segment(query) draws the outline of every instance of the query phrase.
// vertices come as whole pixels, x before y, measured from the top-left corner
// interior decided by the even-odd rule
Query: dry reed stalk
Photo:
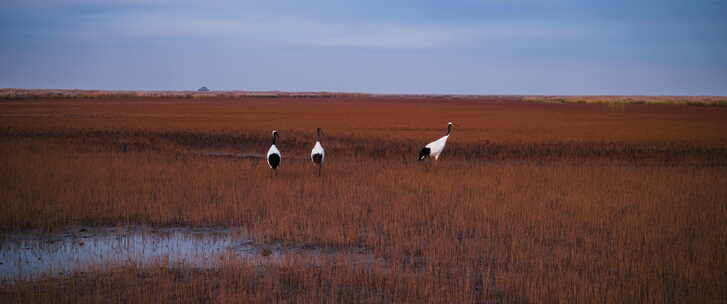
[[[717,302],[726,297],[727,192],[724,111],[718,108],[674,108],[646,105],[611,114],[591,105],[528,105],[466,101],[439,103],[429,100],[333,100],[324,101],[247,101],[213,100],[203,104],[174,100],[159,104],[157,99],[130,100],[145,107],[131,106],[126,101],[5,103],[0,127],[0,194],[5,212],[0,213],[0,227],[5,230],[40,228],[51,230],[69,225],[231,225],[245,227],[257,240],[336,248],[365,247],[384,263],[369,269],[328,258],[316,268],[294,259],[281,266],[261,270],[233,257],[220,269],[204,271],[175,267],[149,269],[120,264],[119,269],[1,285],[0,297],[25,302],[132,299],[136,302],[179,301],[321,302],[566,302],[576,300],[613,303],[634,302]],[[441,133],[440,126],[422,128],[420,116],[432,120],[455,116],[462,120],[438,165],[428,167],[414,160],[418,146]],[[278,178],[271,178],[263,159],[208,156],[194,153],[215,151],[249,153],[265,150],[273,125],[282,125],[283,166]],[[324,176],[318,179],[306,157],[291,159],[309,152],[317,123],[328,127],[324,144],[329,152]],[[149,296],[149,285],[159,292]]]

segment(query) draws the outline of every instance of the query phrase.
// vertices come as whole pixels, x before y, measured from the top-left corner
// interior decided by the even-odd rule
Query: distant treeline
[[[179,91],[124,91],[102,90],[46,89],[11,89],[0,89],[0,100],[56,99],[112,98],[164,98],[187,99],[222,98],[334,98],[338,97],[353,98],[358,97],[422,99],[449,99],[487,101],[499,101],[545,103],[566,103],[624,105],[629,104],[674,104],[700,106],[727,106],[727,96],[646,96],[624,95],[585,96],[551,95],[477,95],[455,94],[379,94],[335,92],[295,92],[273,91]]]

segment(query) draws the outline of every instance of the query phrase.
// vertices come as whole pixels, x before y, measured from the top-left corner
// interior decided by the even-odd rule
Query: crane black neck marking
[[[276,144],[277,136],[278,138],[278,133],[276,132],[274,133],[273,134],[273,139],[272,144],[274,145]]]

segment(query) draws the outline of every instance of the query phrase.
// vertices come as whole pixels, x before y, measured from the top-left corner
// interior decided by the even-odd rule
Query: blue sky
[[[192,90],[204,85],[216,90],[339,91],[385,93],[542,94],[727,95],[727,0],[659,0],[625,1],[564,0],[364,1],[290,1],[84,0],[3,0],[0,4],[0,87],[141,90]]]

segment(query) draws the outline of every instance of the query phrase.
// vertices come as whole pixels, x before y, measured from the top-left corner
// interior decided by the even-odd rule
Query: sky
[[[372,93],[606,95],[727,95],[727,0],[482,0],[440,1],[368,0],[360,1],[306,0],[257,1],[239,0],[1,0],[0,13],[0,88],[104,89],[109,90],[194,90],[204,85],[213,90],[251,90],[365,92]]]

